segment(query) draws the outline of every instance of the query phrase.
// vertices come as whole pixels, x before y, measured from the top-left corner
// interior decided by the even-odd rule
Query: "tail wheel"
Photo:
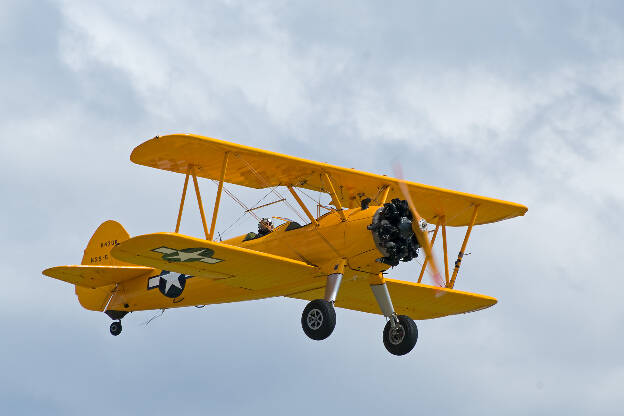
[[[120,321],[116,321],[110,324],[110,331],[111,335],[116,336],[118,336],[122,331],[122,326]]]
[[[311,301],[304,309],[301,318],[301,322],[303,330],[308,337],[314,340],[323,340],[330,336],[335,327],[336,321],[336,314],[332,303],[321,299]]]
[[[386,325],[383,332],[383,341],[386,348],[391,354],[399,356],[409,353],[414,347],[418,338],[418,330],[414,321],[406,315],[397,315],[397,321],[393,327],[392,322],[389,320]]]

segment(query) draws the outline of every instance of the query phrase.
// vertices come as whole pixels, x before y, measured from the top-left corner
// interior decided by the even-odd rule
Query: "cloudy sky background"
[[[618,2],[339,2],[292,3],[286,2],[107,2],[3,0],[0,9],[0,228],[3,272],[0,296],[0,403],[10,414],[284,414],[420,412],[438,414],[619,414],[624,403],[624,385],[622,280],[621,275],[624,142],[624,7]],[[339,310],[336,332],[325,342],[312,342],[301,332],[299,318],[305,302],[285,299],[172,310],[145,326],[153,312],[133,313],[124,319],[124,334],[115,338],[108,333],[109,317],[81,309],[70,285],[41,276],[41,269],[79,262],[90,235],[104,219],[118,219],[132,235],[173,229],[183,177],[130,164],[129,155],[134,146],[156,134],[195,133],[386,175],[397,160],[410,180],[525,203],[530,209],[525,217],[475,229],[456,288],[496,296],[500,304],[479,313],[419,322],[420,340],[411,354],[401,358],[388,355],[381,341],[382,317]],[[217,230],[222,231],[239,217],[240,208],[226,200]],[[392,277],[414,281],[420,266],[414,262],[392,271]],[[181,231],[201,236],[199,217],[189,209]],[[249,206],[264,195],[231,186]],[[247,219],[231,230],[234,235],[255,228]],[[214,197],[214,184],[202,182],[205,200]],[[452,232],[453,253],[461,242],[461,232]]]

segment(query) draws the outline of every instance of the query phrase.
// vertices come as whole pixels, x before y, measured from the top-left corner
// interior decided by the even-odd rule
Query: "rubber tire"
[[[120,335],[122,331],[122,327],[121,322],[116,321],[110,324],[110,331],[111,335],[116,336]]]
[[[310,338],[314,340],[323,340],[329,337],[332,333],[336,324],[336,315],[334,307],[332,303],[321,299],[317,299],[308,303],[308,305],[304,308],[301,319],[302,328],[305,334]],[[321,312],[323,320],[321,326],[317,329],[310,328],[307,322],[308,313],[314,309],[316,309]]]
[[[399,315],[397,316],[399,323],[397,324],[404,328],[406,332],[404,338],[399,344],[395,345],[389,341],[389,336],[392,326],[390,321],[387,322],[383,331],[383,342],[385,347],[391,354],[399,356],[409,353],[414,347],[418,338],[418,330],[416,324],[410,317],[403,315]]]

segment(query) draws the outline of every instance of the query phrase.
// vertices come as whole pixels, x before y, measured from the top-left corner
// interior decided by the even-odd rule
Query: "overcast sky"
[[[624,313],[621,272],[624,195],[624,7],[618,1],[372,2],[205,2],[106,2],[1,0],[0,9],[0,215],[2,283],[0,294],[0,403],[7,414],[89,415],[128,414],[371,414],[620,414],[624,401]],[[479,313],[419,322],[419,343],[407,357],[391,357],[381,344],[382,317],[338,309],[335,334],[321,343],[305,337],[298,322],[305,302],[281,298],[234,304],[172,310],[145,326],[154,312],[138,312],[124,318],[124,334],[115,338],[108,333],[109,317],[81,309],[70,285],[40,275],[45,267],[79,263],[86,243],[97,226],[107,218],[122,222],[131,235],[173,230],[183,177],[131,164],[128,156],[135,146],[156,134],[193,133],[386,175],[397,160],[410,180],[523,203],[530,208],[525,217],[474,229],[456,288],[494,296],[500,303]],[[222,232],[240,216],[240,208],[226,200],[217,231]],[[393,269],[391,277],[415,281],[420,267],[414,262]],[[201,237],[197,214],[187,215],[181,231]],[[232,187],[249,206],[263,195]],[[228,231],[231,236],[256,227],[246,219]],[[215,186],[205,180],[201,186],[207,201],[214,196]],[[453,254],[461,244],[461,230],[450,233]]]

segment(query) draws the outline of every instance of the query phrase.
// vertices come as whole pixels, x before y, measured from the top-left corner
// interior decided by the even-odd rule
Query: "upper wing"
[[[197,176],[212,179],[219,179],[225,153],[230,152],[224,182],[255,188],[263,188],[284,185],[290,185],[317,191],[328,192],[322,176],[326,172],[337,186],[336,191],[342,205],[351,208],[359,206],[361,200],[367,197],[375,199],[386,186],[390,187],[388,201],[394,198],[403,198],[397,179],[307,160],[210,138],[186,134],[177,134],[153,138],[136,147],[131,154],[131,159],[134,163],[185,174],[189,166],[193,166]],[[475,224],[484,224],[524,215],[528,208],[519,204],[406,181],[410,193],[422,217],[432,223],[442,216],[446,216],[446,224],[450,226],[461,226],[470,224],[472,211],[470,207],[479,204],[479,212]]]
[[[409,316],[413,319],[419,320],[435,318],[480,310],[492,306],[498,302],[495,298],[483,295],[442,288],[421,284],[390,279],[385,279],[396,313]],[[335,304],[339,307],[370,313],[381,314],[380,310],[367,279],[360,280],[346,280],[342,282]],[[309,300],[323,298],[323,289],[316,289],[292,295],[290,297]]]
[[[239,288],[256,291],[264,296],[284,295],[319,286],[319,282],[324,286],[324,280],[317,278],[322,275],[317,268],[302,262],[261,252],[173,233],[154,233],[131,238],[121,243],[112,249],[111,254],[119,260],[195,276],[217,279],[226,284]]]
[[[47,269],[42,272],[44,275],[79,286],[89,288],[95,288],[113,284],[155,272],[155,269],[149,267],[131,266],[101,266],[79,265],[70,265],[68,266],[58,266]]]

